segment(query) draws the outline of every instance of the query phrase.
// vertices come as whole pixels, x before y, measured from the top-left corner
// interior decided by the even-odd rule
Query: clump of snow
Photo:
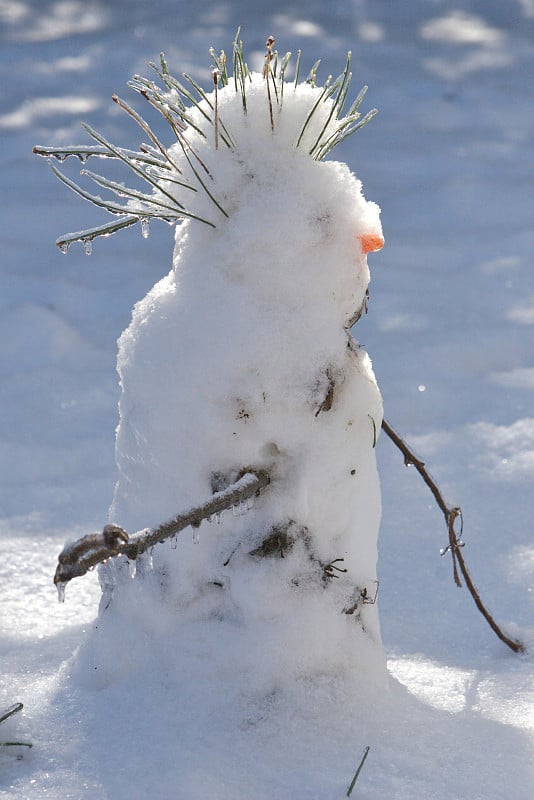
[[[279,691],[291,681],[328,676],[384,683],[385,665],[378,624],[376,563],[380,497],[374,450],[382,416],[381,399],[368,356],[347,330],[365,304],[369,275],[366,252],[382,240],[378,206],[364,199],[361,184],[344,163],[314,161],[307,153],[330,120],[331,100],[323,101],[310,117],[321,90],[307,84],[286,86],[271,127],[265,79],[255,74],[247,90],[247,113],[232,82],[218,93],[220,119],[237,146],[214,148],[213,128],[195,108],[190,116],[206,133],[188,132],[188,142],[209,172],[209,194],[201,189],[186,200],[188,211],[213,222],[214,227],[188,220],[177,230],[172,269],[134,308],[131,324],[119,339],[118,367],[122,389],[116,455],[119,474],[109,519],[131,532],[157,524],[233,481],[247,468],[268,470],[272,482],[245,516],[226,515],[222,521],[180,537],[176,545],[160,545],[138,560],[134,581],[123,558],[102,568],[104,592],[101,615],[91,644],[79,658],[101,686],[174,644],[176,675],[210,673],[224,688],[236,683],[247,698]],[[193,178],[188,160],[177,143],[168,152],[183,176]],[[164,187],[183,201],[183,189],[168,181]]]

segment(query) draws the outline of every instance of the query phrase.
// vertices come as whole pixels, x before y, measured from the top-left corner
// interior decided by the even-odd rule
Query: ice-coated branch
[[[464,558],[462,550],[464,544],[461,539],[463,524],[462,509],[457,506],[449,506],[444,499],[441,491],[421,460],[417,457],[398,433],[384,419],[382,423],[382,429],[404,456],[404,462],[406,466],[413,466],[420,475],[432,493],[437,504],[444,516],[447,527],[449,544],[441,552],[442,556],[450,551],[453,564],[453,574],[455,582],[458,587],[462,586],[458,571],[458,566],[477,607],[500,640],[516,653],[525,652],[525,646],[520,642],[510,638],[504,633],[483,603],[479,593],[473,581]],[[456,520],[460,520],[460,531],[456,530]]]
[[[214,493],[208,500],[181,513],[153,528],[143,530],[130,535],[117,525],[106,525],[101,532],[87,535],[66,545],[59,555],[54,581],[58,589],[59,599],[63,601],[65,585],[72,579],[83,575],[100,563],[119,555],[125,555],[129,560],[134,560],[145,551],[166,540],[175,537],[188,526],[199,527],[202,521],[233,507],[238,506],[256,495],[270,483],[269,473],[259,470],[251,470],[245,472],[238,480],[222,490]]]
[[[115,220],[105,225],[66,234],[60,237],[56,240],[56,244],[63,254],[67,254],[69,250],[70,246],[73,242],[81,242],[85,250],[86,254],[90,255],[92,248],[92,241],[96,238],[102,236],[107,237],[126,227],[136,224],[139,220],[139,216],[123,216],[120,221]]]
[[[71,156],[76,157],[84,165],[90,157],[115,159],[119,157],[114,152],[103,146],[74,145],[72,146],[60,147],[35,145],[32,150],[33,154],[49,159],[53,158],[62,163]],[[122,155],[135,161],[141,163],[160,167],[165,166],[161,159],[156,156],[142,152],[134,151],[123,148],[118,148]]]

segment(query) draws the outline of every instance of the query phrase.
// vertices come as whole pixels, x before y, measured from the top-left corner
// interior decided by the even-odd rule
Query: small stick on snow
[[[353,778],[347,790],[346,795],[348,797],[350,797],[360,773],[362,769],[370,749],[370,746],[366,746],[364,753],[359,765]]]
[[[414,466],[432,493],[438,506],[444,515],[448,531],[449,545],[443,550],[441,554],[451,553],[453,564],[453,573],[455,582],[458,587],[462,586],[458,572],[458,565],[464,578],[467,587],[472,596],[477,607],[499,639],[515,652],[520,653],[525,651],[524,645],[520,642],[510,638],[504,633],[483,603],[467,567],[462,551],[464,544],[461,540],[463,521],[461,507],[448,507],[439,488],[425,467],[424,462],[417,458],[405,442],[384,418],[382,425],[382,429],[404,456],[405,466]],[[458,535],[455,526],[456,519],[460,519],[460,530]]]

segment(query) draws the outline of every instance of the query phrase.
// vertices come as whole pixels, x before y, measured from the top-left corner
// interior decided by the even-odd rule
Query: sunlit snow
[[[531,2],[412,1],[404,3],[333,2],[322,6],[158,3],[0,2],[0,38],[3,76],[0,115],[3,214],[0,232],[0,403],[0,587],[1,706],[23,701],[25,710],[0,726],[0,740],[32,741],[30,753],[0,748],[0,793],[14,799],[51,797],[78,800],[192,800],[209,796],[222,800],[342,800],[367,745],[371,748],[352,796],[375,800],[533,799],[534,648],[532,333],[534,291],[531,166],[534,153],[534,116],[529,89],[534,75],[534,16]],[[370,103],[380,109],[379,117],[335,152],[363,182],[366,196],[380,204],[388,247],[368,259],[372,276],[369,312],[352,331],[372,357],[387,417],[414,445],[447,496],[465,512],[464,553],[483,598],[507,632],[525,642],[528,653],[517,657],[495,638],[465,590],[454,587],[450,559],[438,555],[448,536],[431,494],[383,435],[376,447],[383,501],[378,564],[380,625],[391,678],[388,691],[343,691],[328,675],[261,698],[254,711],[243,699],[244,670],[225,696],[215,667],[199,654],[194,624],[180,644],[167,636],[169,619],[141,603],[135,589],[140,577],[128,581],[131,605],[123,619],[137,613],[137,636],[117,625],[113,646],[96,655],[104,668],[86,672],[100,595],[96,571],[70,582],[62,605],[52,582],[57,556],[65,542],[103,528],[115,485],[114,440],[118,420],[117,339],[130,323],[131,309],[172,267],[173,231],[155,220],[145,242],[140,227],[94,243],[90,259],[78,245],[64,258],[53,243],[60,233],[102,225],[106,216],[74,198],[30,152],[38,141],[62,146],[83,140],[79,117],[127,147],[138,147],[137,127],[107,99],[117,91],[134,102],[123,84],[163,50],[173,70],[188,72],[206,86],[210,80],[208,47],[227,49],[239,24],[254,68],[261,67],[266,36],[272,32],[280,51],[303,49],[304,73],[320,57],[319,83],[339,71],[350,48],[355,85],[369,84]],[[185,530],[187,552],[198,552],[228,526],[245,524],[255,510],[200,527],[198,544]],[[214,339],[222,340],[215,297],[203,313]],[[251,323],[251,337],[268,348],[270,331]],[[322,628],[316,638],[327,660],[330,630]],[[170,559],[180,553],[181,539],[165,544]],[[292,235],[273,226],[264,239]],[[80,165],[71,158],[70,173],[77,180]],[[237,733],[231,740],[220,735],[230,725]],[[145,655],[153,644],[161,648],[147,661]],[[267,197],[275,216],[276,194]],[[226,679],[236,665],[225,661]]]

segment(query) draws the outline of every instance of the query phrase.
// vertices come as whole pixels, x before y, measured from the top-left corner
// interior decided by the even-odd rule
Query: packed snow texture
[[[222,686],[239,672],[242,693],[266,696],[288,689],[288,680],[356,673],[362,683],[385,675],[375,602],[377,546],[380,506],[375,447],[382,416],[381,400],[367,354],[347,332],[349,323],[364,302],[370,276],[361,238],[382,239],[378,206],[364,199],[360,183],[343,163],[314,161],[308,153],[332,116],[332,100],[323,100],[321,87],[285,84],[283,104],[276,106],[272,133],[265,79],[254,73],[246,91],[247,112],[233,80],[218,93],[219,116],[236,143],[235,149],[214,149],[213,126],[202,116],[210,107],[191,110],[192,123],[205,131],[188,133],[188,142],[211,173],[210,188],[227,217],[200,188],[186,207],[201,218],[216,218],[216,228],[187,220],[177,231],[172,270],[136,305],[131,324],[119,340],[120,422],[117,433],[118,480],[109,519],[133,532],[190,507],[215,489],[214,482],[232,482],[247,466],[268,471],[272,482],[246,517],[226,516],[221,526],[203,526],[192,538],[180,537],[177,548],[157,547],[151,555],[149,575],[137,568],[136,590],[159,607],[139,615],[124,564],[112,562],[102,567],[107,596],[88,670],[104,681],[105,665],[113,664],[113,675],[126,671],[130,648],[116,647],[116,624],[135,642],[156,614],[162,637],[173,639],[187,664],[176,663],[177,675],[187,670],[193,649],[213,666]],[[168,152],[182,179],[195,178],[181,147],[175,143]],[[126,575],[124,598],[119,584],[110,596],[111,572]],[[308,118],[300,149],[294,146]],[[175,193],[177,184],[167,182],[164,188]]]
[[[3,708],[20,699],[25,707],[0,738],[33,741],[33,750],[20,761],[0,749],[0,797],[105,800],[153,798],[343,798],[366,745],[372,746],[352,796],[375,800],[532,798],[534,724],[532,598],[534,593],[532,354],[533,295],[532,163],[534,118],[529,90],[534,74],[534,10],[528,0],[457,0],[413,0],[403,3],[258,4],[92,3],[0,2],[3,83],[0,104],[1,171],[5,199],[1,232],[0,461],[2,538],[0,636]],[[209,46],[226,47],[239,23],[253,55],[252,67],[261,69],[266,34],[275,34],[279,51],[302,49],[307,68],[321,55],[320,80],[338,72],[346,51],[352,48],[355,85],[368,82],[370,102],[381,110],[378,118],[336,152],[364,182],[366,193],[381,205],[388,247],[370,260],[372,275],[370,313],[357,324],[357,337],[371,351],[389,420],[411,441],[451,501],[463,505],[465,554],[480,592],[504,627],[530,647],[519,659],[494,638],[465,591],[453,586],[449,557],[438,558],[447,536],[432,498],[383,435],[377,445],[384,507],[379,542],[380,619],[391,682],[387,692],[296,680],[294,693],[263,698],[262,711],[251,717],[238,692],[225,695],[210,663],[192,657],[192,671],[177,676],[175,667],[185,659],[173,640],[160,635],[143,603],[136,609],[146,620],[146,641],[124,642],[128,678],[101,681],[75,670],[72,653],[90,640],[100,594],[96,572],[70,583],[65,605],[58,605],[52,578],[62,544],[104,526],[115,477],[113,445],[117,418],[116,339],[129,323],[132,306],[169,270],[172,241],[168,227],[152,222],[148,242],[135,229],[95,244],[90,260],[74,245],[67,260],[52,246],[55,235],[103,223],[103,216],[72,197],[30,153],[35,142],[66,144],[82,140],[80,116],[115,141],[137,147],[137,128],[108,101],[130,77],[163,49],[171,66],[206,82]],[[155,642],[158,673],[141,656]],[[202,527],[198,549],[218,533]],[[232,722],[238,733],[230,740],[222,734]]]

